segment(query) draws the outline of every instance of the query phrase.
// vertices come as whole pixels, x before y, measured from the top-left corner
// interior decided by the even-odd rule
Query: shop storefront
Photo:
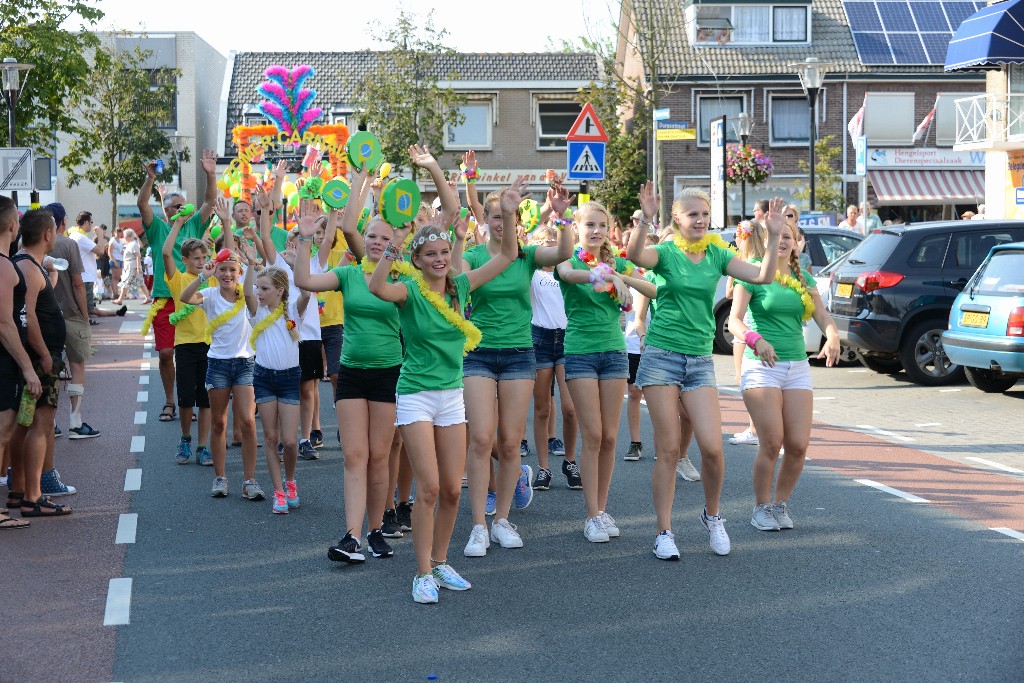
[[[977,204],[985,202],[985,151],[957,151],[939,148],[869,148],[867,158],[867,176],[870,199],[875,201],[879,217],[883,220],[910,222],[958,218],[965,210],[977,211]]]

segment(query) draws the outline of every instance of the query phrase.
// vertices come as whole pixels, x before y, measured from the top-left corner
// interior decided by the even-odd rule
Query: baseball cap
[[[50,211],[54,216],[56,225],[59,226],[66,219],[66,210],[62,204],[55,202],[45,206],[44,208]]]
[[[632,219],[639,219],[643,218],[643,214],[642,210],[637,209],[632,215]]]

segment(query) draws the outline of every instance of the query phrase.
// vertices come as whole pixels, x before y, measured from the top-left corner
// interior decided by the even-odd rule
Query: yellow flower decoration
[[[231,308],[217,316],[207,324],[206,333],[208,338],[212,338],[213,332],[228,321],[240,313],[245,304],[242,284],[236,286],[236,300],[234,304]]]
[[[812,299],[805,286],[796,278],[789,274],[784,275],[777,271],[774,280],[781,285],[792,289],[799,294],[804,310],[802,317],[803,322],[810,320],[815,310],[815,306]]]
[[[392,275],[404,275],[414,277],[418,271],[410,264],[404,261],[393,261],[391,268]],[[365,254],[359,263],[364,273],[371,275],[375,270],[379,262],[370,261]]]
[[[146,336],[148,334],[152,324],[159,311],[163,309],[169,300],[164,298],[160,298],[155,300],[151,306],[143,323],[141,329],[142,336]]]
[[[732,252],[737,253],[736,249],[726,242],[723,239],[718,233],[708,233],[701,239],[695,242],[690,242],[684,239],[681,234],[676,233],[673,238],[674,245],[685,253],[698,254],[706,250],[708,245],[713,245]]]
[[[256,338],[283,316],[285,312],[285,305],[283,299],[273,311],[253,328],[250,338],[250,344],[255,352],[256,348]],[[298,342],[298,333],[294,331],[296,327],[294,321],[286,318],[288,324],[287,328],[291,337]]]
[[[414,269],[410,274],[421,294],[442,316],[446,321],[459,330],[467,337],[464,346],[464,355],[476,348],[482,339],[482,333],[468,320],[463,317],[448,304],[442,296],[430,288],[419,271]]]

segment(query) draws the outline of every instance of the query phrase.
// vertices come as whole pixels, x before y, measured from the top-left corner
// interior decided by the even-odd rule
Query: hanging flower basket
[[[771,175],[773,171],[773,163],[770,157],[749,145],[728,144],[726,150],[726,182],[730,185],[738,184],[745,180],[748,185],[757,185],[766,181]]]

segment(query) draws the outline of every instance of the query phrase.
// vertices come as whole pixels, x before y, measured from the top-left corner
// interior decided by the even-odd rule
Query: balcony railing
[[[954,149],[959,150],[1004,149],[1024,147],[1024,94],[984,94],[956,100],[956,141]]]

